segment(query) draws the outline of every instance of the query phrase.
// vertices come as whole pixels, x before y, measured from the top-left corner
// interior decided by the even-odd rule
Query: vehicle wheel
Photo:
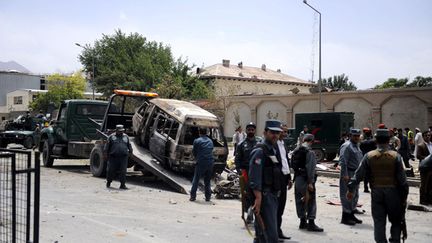
[[[313,149],[313,151],[315,154],[315,155],[317,162],[319,162],[323,160],[324,160],[325,156],[325,154],[323,150],[319,149]]]
[[[33,148],[33,138],[29,136],[25,138],[23,142],[23,146],[27,149],[29,149]]]
[[[326,160],[330,162],[332,162],[336,157],[336,153],[327,153],[326,156]]]
[[[105,161],[103,157],[103,153],[100,147],[96,146],[92,149],[90,156],[90,168],[92,175],[98,177],[104,177],[106,174],[107,165],[107,161]]]
[[[48,140],[45,140],[43,146],[42,156],[43,158],[43,165],[46,167],[51,167],[53,166],[54,158],[52,156],[52,146],[49,145]]]
[[[0,148],[6,148],[7,147],[7,143],[2,139],[0,139]]]

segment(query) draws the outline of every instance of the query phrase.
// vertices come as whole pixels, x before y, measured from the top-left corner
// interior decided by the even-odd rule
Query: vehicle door
[[[152,131],[150,135],[149,145],[149,149],[152,155],[156,157],[159,161],[164,162],[166,162],[167,154],[166,155],[166,150],[167,138],[168,136],[164,131],[168,119],[165,114],[159,113],[161,114],[158,114],[153,125],[153,127]]]
[[[67,136],[67,130],[66,128],[68,127],[67,120],[68,116],[67,111],[68,111],[68,107],[66,103],[62,103],[60,107],[60,109],[58,113],[57,119],[52,121],[52,123],[54,130],[55,137],[59,140],[63,142],[64,142],[68,141]]]

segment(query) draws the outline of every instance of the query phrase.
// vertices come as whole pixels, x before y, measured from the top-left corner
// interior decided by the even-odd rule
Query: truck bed
[[[181,193],[188,194],[191,187],[191,181],[184,177],[185,176],[180,175],[173,171],[165,169],[150,153],[148,150],[138,145],[133,137],[130,137],[130,141],[133,151],[131,158],[135,162],[140,165],[147,171],[148,171],[157,177],[165,182],[172,187],[177,191]]]

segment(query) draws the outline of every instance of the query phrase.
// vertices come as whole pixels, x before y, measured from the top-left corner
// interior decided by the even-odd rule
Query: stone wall
[[[354,126],[358,128],[369,127],[376,128],[379,123],[383,123],[390,127],[394,127],[403,128],[408,127],[412,129],[418,127],[423,130],[432,125],[432,88],[412,88],[408,89],[398,89],[376,90],[342,92],[322,93],[322,112],[354,112]],[[285,122],[290,127],[295,127],[295,114],[300,113],[319,112],[319,94],[299,94],[297,95],[276,95],[238,96],[226,97],[226,102],[224,122],[224,127],[225,133],[229,138],[234,132],[235,121],[233,113],[237,115],[240,119],[240,123],[243,127],[250,121],[256,122],[259,135],[263,132],[264,123],[266,119],[275,118]]]

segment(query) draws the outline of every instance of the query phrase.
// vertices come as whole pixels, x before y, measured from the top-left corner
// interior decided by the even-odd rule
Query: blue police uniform
[[[118,170],[120,172],[119,179],[121,184],[121,188],[125,188],[127,167],[128,163],[128,157],[131,152],[132,154],[132,149],[131,145],[129,141],[129,137],[125,134],[118,134],[114,133],[108,137],[107,142],[104,148],[104,152],[108,155],[107,174],[107,188],[115,177]]]
[[[211,196],[211,187],[210,182],[213,170],[214,159],[213,156],[213,147],[214,149],[213,141],[205,135],[201,135],[200,137],[194,140],[193,144],[193,148],[192,152],[194,156],[196,161],[194,177],[192,182],[191,195],[191,201],[195,200],[199,181],[201,177],[204,177],[205,191],[205,195],[206,201],[209,201]]]
[[[249,166],[249,185],[252,190],[262,191],[262,199],[260,213],[264,222],[265,227],[265,231],[262,230],[257,219],[255,223],[256,238],[253,242],[266,242],[273,243],[278,242],[277,220],[278,198],[280,191],[280,185],[282,173],[278,164],[275,147],[267,141],[262,142],[264,143],[259,143],[256,148],[252,151]]]

